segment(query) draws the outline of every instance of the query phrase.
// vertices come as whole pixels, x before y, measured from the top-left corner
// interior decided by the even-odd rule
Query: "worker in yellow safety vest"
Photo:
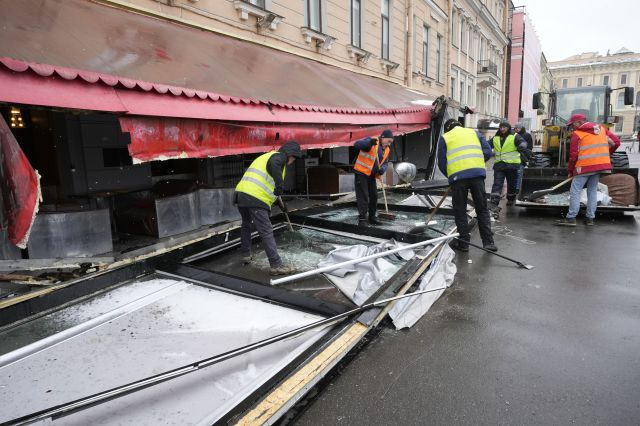
[[[354,166],[355,179],[354,180],[357,204],[359,216],[359,226],[367,226],[367,212],[368,214],[368,223],[374,225],[380,224],[376,217],[377,207],[377,190],[376,179],[385,173],[388,163],[388,159],[390,152],[390,146],[393,141],[393,134],[391,130],[385,129],[379,137],[369,137],[358,140],[354,144],[354,149],[360,150]]]
[[[452,242],[451,247],[457,250],[467,252],[470,239],[467,212],[467,198],[470,191],[478,220],[478,227],[484,248],[494,252],[498,250],[494,243],[486,197],[485,184],[486,171],[485,163],[492,155],[491,148],[482,135],[472,129],[464,128],[458,120],[450,119],[445,122],[443,130],[444,132],[439,141],[437,154],[438,160],[438,166],[441,172],[448,177],[452,195],[452,204],[456,226],[459,234],[459,239]]]
[[[521,151],[526,153],[527,147],[527,142],[521,135],[514,132],[509,122],[504,121],[499,124],[499,130],[492,140],[495,159],[493,168],[494,172],[494,180],[491,192],[491,205],[492,209],[496,214],[500,210],[498,206],[501,199],[503,186],[506,178],[507,184],[507,205],[510,206],[514,204],[518,193],[518,175],[521,163]]]
[[[282,194],[286,172],[286,167],[302,156],[300,145],[294,141],[288,141],[280,147],[278,151],[271,151],[261,155],[252,162],[235,189],[234,199],[242,219],[241,232],[241,247],[242,263],[247,264],[252,261],[251,242],[252,225],[254,226],[260,237],[269,261],[271,275],[285,275],[293,272],[290,268],[284,265],[278,253],[269,213],[274,202]]]

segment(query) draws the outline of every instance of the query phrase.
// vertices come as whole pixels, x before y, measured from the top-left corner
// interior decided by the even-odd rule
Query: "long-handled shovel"
[[[418,225],[410,229],[408,233],[412,234],[416,234],[421,233],[428,228],[432,218],[434,217],[436,213],[443,203],[449,194],[451,190],[451,186],[449,186],[440,200],[435,207],[431,212],[426,218],[424,225]]]
[[[291,232],[295,232],[289,217],[288,212],[288,211],[284,202],[280,196],[278,196],[278,199],[279,205],[281,209],[285,216],[289,229]]]
[[[486,252],[493,255],[497,256],[514,263],[520,267],[529,270],[534,268],[534,265],[529,265],[514,259],[505,256],[484,248],[484,247],[475,244],[467,241],[459,239],[457,236],[453,238],[471,246],[477,248]],[[441,234],[448,235],[442,231],[429,226],[427,226],[428,229]]]
[[[381,178],[382,177],[378,178],[381,184],[382,188],[384,203],[385,208],[385,212],[378,213],[379,216],[386,219],[392,220],[396,219],[396,215],[392,213],[389,212],[388,207],[387,199],[386,195],[385,186],[383,179]],[[377,154],[376,155],[376,163],[378,166],[378,170],[380,170],[379,160]]]
[[[565,180],[554,186],[548,189],[540,190],[532,192],[527,198],[528,201],[532,201],[545,195],[551,193],[566,184],[572,181],[573,177],[570,177]]]

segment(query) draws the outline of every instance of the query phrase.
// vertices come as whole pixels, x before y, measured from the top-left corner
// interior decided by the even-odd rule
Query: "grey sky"
[[[624,46],[630,50],[640,53],[640,0],[611,0],[607,2],[591,0],[513,0],[514,6],[525,6],[528,14],[534,25],[541,42],[543,51],[548,61],[557,61],[578,53],[593,51],[597,51],[603,54],[609,49],[612,53]]]

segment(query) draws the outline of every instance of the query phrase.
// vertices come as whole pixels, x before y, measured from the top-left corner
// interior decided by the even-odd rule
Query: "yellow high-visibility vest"
[[[465,170],[478,168],[485,169],[485,163],[481,143],[475,131],[474,130],[458,126],[443,135],[446,144],[447,172],[448,177]]]
[[[244,174],[242,178],[235,188],[236,192],[242,192],[252,196],[258,199],[271,207],[277,197],[274,195],[275,183],[273,179],[269,174],[267,170],[267,165],[269,158],[279,151],[271,151],[260,156],[254,160]],[[282,179],[284,180],[286,172],[285,166],[282,173]]]
[[[501,137],[496,135],[493,139],[494,150],[495,156],[495,162],[501,162],[513,164],[520,164],[521,160],[520,153],[519,153],[515,144],[515,134],[511,134],[506,137],[505,143],[501,146],[500,141]]]

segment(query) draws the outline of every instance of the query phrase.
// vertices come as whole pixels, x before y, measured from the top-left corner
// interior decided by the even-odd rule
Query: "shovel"
[[[424,225],[418,225],[412,228],[407,232],[410,234],[416,234],[421,233],[428,229],[430,224],[433,224],[431,220],[435,215],[438,210],[441,206],[449,194],[451,190],[451,186],[449,186],[440,200],[435,207],[427,217]]]
[[[545,195],[551,193],[566,184],[572,181],[573,177],[570,177],[565,180],[554,186],[548,189],[540,190],[532,192],[528,197],[528,201],[532,201]]]
[[[383,181],[381,177],[380,176],[379,180],[381,184],[382,188],[383,195],[385,208],[385,212],[383,213],[378,213],[379,216],[383,218],[391,220],[395,220],[396,219],[396,215],[392,213],[389,213],[387,200],[384,181]],[[378,170],[380,170],[380,167],[378,157],[376,153],[376,162],[378,166]]]
[[[280,196],[278,196],[278,199],[279,205],[281,209],[285,216],[289,229],[291,232],[295,232],[295,231],[290,220],[286,206],[284,202]]]

